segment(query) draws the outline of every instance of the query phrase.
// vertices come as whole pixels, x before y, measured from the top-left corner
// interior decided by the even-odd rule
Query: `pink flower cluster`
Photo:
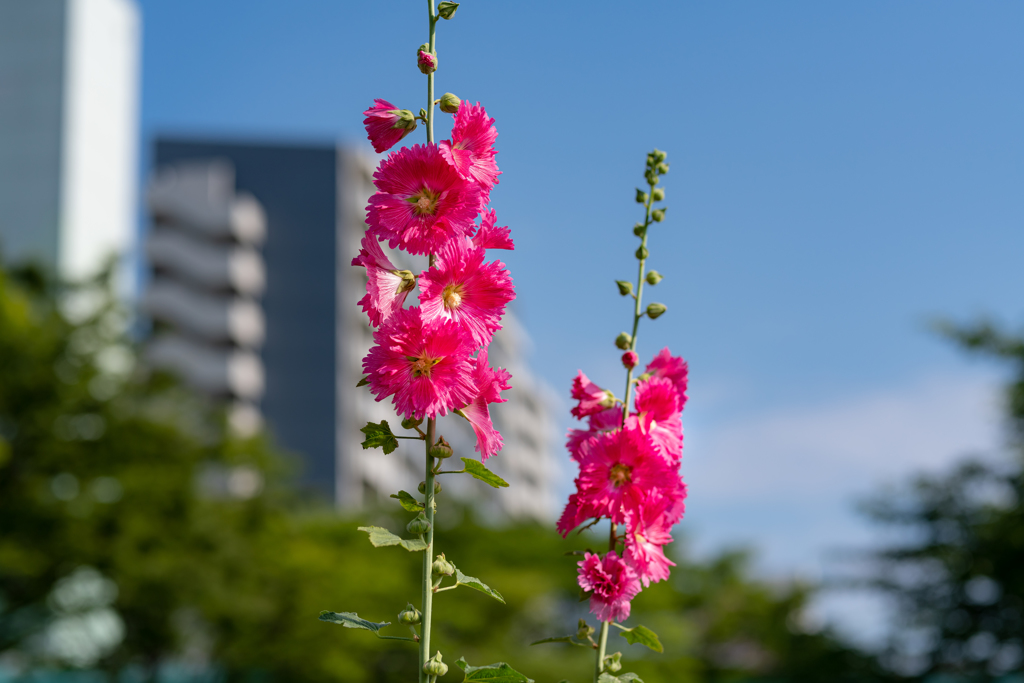
[[[612,393],[598,386],[580,372],[573,382],[572,397],[578,402],[572,410],[574,417],[587,420],[587,429],[570,429],[566,446],[580,469],[576,487],[557,525],[563,536],[589,520],[605,519],[625,528],[623,553],[610,552],[602,558],[588,553],[579,564],[579,586],[591,593],[590,610],[603,621],[622,621],[629,616],[630,602],[643,586],[666,579],[674,563],[665,556],[663,547],[672,541],[670,530],[684,515],[686,487],[678,473],[683,445],[681,414],[687,399],[687,363],[664,348],[648,365],[636,383],[633,410],[629,412]]]
[[[456,113],[451,140],[400,148],[382,161],[373,178],[377,190],[367,205],[368,229],[353,265],[366,268],[366,294],[359,303],[375,329],[373,346],[362,362],[369,386],[378,401],[391,397],[398,413],[405,418],[428,419],[456,412],[468,419],[477,437],[477,449],[483,460],[497,453],[504,444],[489,415],[489,403],[504,402],[500,392],[509,389],[509,372],[488,364],[488,347],[501,322],[506,306],[515,296],[512,279],[501,260],[486,261],[486,249],[514,249],[508,227],[496,227],[496,213],[487,207],[491,189],[498,183],[494,144],[497,132],[482,106],[463,102]],[[367,134],[377,152],[385,151],[402,139],[407,131],[394,105],[378,99],[364,114]],[[431,266],[418,276],[393,264],[378,243],[387,239],[390,248],[433,257]],[[405,297],[419,285],[419,306],[405,307]]]

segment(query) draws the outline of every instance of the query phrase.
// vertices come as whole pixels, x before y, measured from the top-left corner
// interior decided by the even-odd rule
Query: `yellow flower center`
[[[440,195],[432,192],[424,187],[421,191],[409,197],[407,201],[413,204],[413,211],[417,216],[428,215],[432,215],[436,212],[437,204]]]
[[[444,288],[442,295],[442,299],[447,310],[455,309],[459,307],[462,301],[463,284],[450,284]]]
[[[430,378],[432,367],[438,363],[442,359],[427,357],[406,357],[411,363],[411,373],[413,378],[425,377]]]
[[[631,482],[631,468],[623,464],[620,463],[613,466],[610,470],[609,475],[609,479],[616,488],[625,484]]]

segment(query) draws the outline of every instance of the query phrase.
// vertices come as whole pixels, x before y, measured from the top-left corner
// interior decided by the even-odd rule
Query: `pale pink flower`
[[[423,321],[418,306],[395,312],[384,325],[374,332],[374,345],[362,362],[371,391],[379,402],[391,395],[397,412],[403,417],[420,419],[433,418],[465,405],[474,399],[476,391],[473,381],[472,347],[460,329],[450,321],[440,320],[428,324]]]
[[[645,369],[645,373],[653,377],[661,377],[670,379],[680,397],[680,411],[684,408],[687,400],[688,364],[680,357],[673,357],[668,348],[664,348],[652,360]]]
[[[501,320],[506,306],[515,296],[512,279],[501,260],[484,263],[485,249],[476,247],[463,237],[449,241],[438,251],[434,266],[421,275],[421,289],[420,304],[425,320],[444,319],[452,320],[471,336],[476,346],[488,345],[494,332],[501,328]]]
[[[623,366],[628,370],[634,368],[638,363],[638,354],[634,351],[627,351],[622,355],[621,359]]]
[[[386,256],[375,237],[366,233],[362,240],[359,255],[353,259],[352,266],[365,266],[367,277],[366,294],[358,303],[367,314],[372,325],[376,327],[396,312],[401,309],[408,294],[415,286],[417,278],[409,271],[398,271]]]
[[[399,109],[384,99],[375,99],[373,107],[363,112],[366,117],[363,122],[367,132],[368,137],[377,153],[383,153],[396,144],[409,133],[416,128],[416,122],[409,111]]]
[[[681,519],[685,508],[686,489],[684,484],[678,491],[671,495],[652,494],[648,496],[638,510],[630,513],[627,517],[624,554],[627,562],[634,568],[645,587],[652,583],[667,579],[674,563],[665,556],[663,546],[672,542],[671,527]]]
[[[683,441],[683,429],[681,419],[681,400],[676,387],[670,379],[663,377],[653,377],[637,384],[635,405],[638,415],[638,421],[641,431],[648,435],[669,462],[677,465],[682,455]]]
[[[634,426],[627,427],[598,436],[583,443],[580,455],[580,474],[577,480],[579,518],[608,517],[614,523],[623,523],[628,511],[635,511],[650,492],[671,493],[679,488],[679,479],[675,469],[661,456],[650,439]]]
[[[615,406],[615,397],[611,392],[600,387],[591,381],[582,371],[578,371],[577,377],[573,379],[572,398],[580,402],[570,412],[578,419]]]
[[[485,346],[474,361],[473,380],[477,394],[471,403],[461,409],[461,413],[470,423],[477,438],[476,450],[480,453],[482,462],[494,455],[503,448],[503,440],[500,434],[493,426],[488,407],[490,403],[507,402],[500,394],[501,391],[510,389],[509,381],[512,376],[503,368],[493,369],[488,364],[488,351]]]
[[[627,619],[630,613],[630,601],[639,593],[641,586],[635,571],[612,550],[602,559],[596,554],[586,553],[583,560],[578,562],[578,583],[583,590],[591,593],[590,602],[590,610],[602,622],[621,622]]]
[[[439,146],[447,161],[455,167],[463,178],[473,181],[481,186],[485,199],[489,194],[491,188],[498,183],[497,177],[500,173],[494,159],[497,151],[493,148],[497,134],[493,118],[489,118],[479,102],[475,105],[463,101],[455,115],[451,141],[442,141]]]
[[[464,180],[442,156],[436,145],[428,144],[399,149],[382,162],[374,175],[374,182],[379,191],[369,199],[367,220],[372,233],[389,240],[390,248],[400,247],[414,254],[432,253],[451,240],[472,234],[476,227],[474,222],[480,205],[480,190],[475,184]]]
[[[496,212],[492,209],[483,212],[481,216],[481,224],[473,238],[473,242],[477,247],[485,249],[498,249],[513,250],[514,246],[508,227],[496,227]]]

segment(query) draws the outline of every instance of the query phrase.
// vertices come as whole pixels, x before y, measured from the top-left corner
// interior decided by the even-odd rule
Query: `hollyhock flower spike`
[[[370,198],[367,220],[372,234],[388,239],[390,248],[400,247],[413,254],[426,254],[438,251],[451,240],[472,234],[476,227],[474,223],[480,203],[480,191],[477,186],[464,180],[445,160],[436,145],[428,144],[399,149],[384,160],[374,175],[374,183],[379,191]]]
[[[582,371],[578,371],[578,376],[573,380],[572,398],[580,402],[570,412],[578,419],[591,415],[614,406],[616,402],[614,395],[609,391],[602,388],[591,381]]]
[[[493,426],[488,407],[489,403],[506,402],[500,395],[501,391],[510,389],[509,381],[511,377],[507,370],[500,368],[496,370],[491,368],[488,361],[488,350],[483,348],[474,361],[473,381],[477,392],[474,400],[458,412],[470,422],[477,439],[476,451],[480,453],[482,463],[503,448],[503,440],[500,434]]]
[[[383,99],[374,99],[374,106],[364,112],[364,123],[369,139],[377,153],[382,153],[391,148],[417,127],[417,122],[411,111],[400,109]]]
[[[482,188],[486,198],[492,187],[498,183],[497,175],[501,174],[494,159],[497,152],[494,148],[497,132],[494,126],[494,119],[487,116],[486,112],[479,102],[474,105],[463,100],[456,114],[451,140],[440,142],[441,152],[463,178],[478,183]]]
[[[419,307],[398,310],[374,335],[375,344],[362,362],[370,389],[378,401],[391,397],[398,413],[406,418],[423,419],[446,415],[448,411],[465,405],[474,399],[477,390],[472,381],[473,365],[470,356],[473,350],[459,328],[448,320],[439,320],[429,324],[423,321]]]
[[[582,560],[578,562],[578,583],[583,590],[591,593],[590,602],[590,610],[602,621],[624,621],[630,616],[630,602],[640,591],[640,582],[635,572],[616,552],[610,551],[603,559],[598,555],[587,552]]]
[[[500,321],[507,305],[515,296],[512,280],[501,261],[484,262],[485,252],[463,237],[449,242],[438,252],[435,264],[421,276],[421,308],[425,320],[444,319],[452,320],[470,335],[477,347],[489,344],[494,332],[502,327]]]
[[[496,227],[496,214],[493,209],[483,212],[481,220],[481,224],[473,238],[474,245],[483,249],[495,249],[514,250],[514,245],[508,227]]]
[[[407,270],[397,270],[384,253],[377,240],[371,235],[366,234],[361,241],[362,247],[357,257],[353,259],[352,266],[365,266],[368,279],[366,289],[367,293],[358,303],[367,314],[373,327],[377,327],[396,312],[401,309],[408,294],[416,286],[416,278],[412,272]]]

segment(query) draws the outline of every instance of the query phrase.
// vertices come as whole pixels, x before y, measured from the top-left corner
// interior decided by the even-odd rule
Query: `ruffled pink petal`
[[[590,604],[591,612],[597,616],[599,620],[620,622],[626,620],[630,613],[630,601],[641,591],[640,582],[634,570],[612,550],[602,559],[597,554],[586,553],[583,560],[578,562],[578,583],[583,590],[591,593]]]
[[[428,144],[399,149],[382,162],[374,175],[374,183],[379,191],[370,198],[367,217],[371,232],[388,241],[391,248],[400,247],[413,254],[424,254],[436,252],[449,241],[472,234],[476,227],[474,222],[480,205],[480,189],[475,183],[465,181],[451,165],[445,161],[436,145]]]
[[[440,143],[442,153],[450,164],[455,167],[463,178],[478,183],[487,194],[498,182],[497,177],[500,173],[494,159],[497,150],[493,148],[497,134],[493,118],[488,117],[483,107],[478,103],[474,105],[464,101],[456,112],[451,141],[444,141]]]
[[[514,246],[508,227],[496,227],[496,212],[492,208],[482,214],[480,227],[473,238],[474,245],[482,249],[498,249],[513,250]]]
[[[682,455],[683,439],[682,423],[680,414],[682,401],[675,385],[668,377],[652,377],[647,380],[639,382],[637,386],[635,406],[638,413],[641,430],[653,440],[666,459],[677,465]]]
[[[626,522],[627,532],[625,538],[625,555],[627,562],[635,569],[644,586],[669,578],[670,567],[676,565],[664,555],[663,547],[672,541],[671,528],[682,517],[685,507],[686,488],[683,484],[676,490],[666,494],[654,493],[646,497],[639,509],[630,513]]]
[[[383,153],[396,144],[409,133],[411,129],[395,125],[399,120],[397,113],[400,109],[383,99],[374,99],[374,106],[364,112],[365,117],[363,122],[369,139],[377,153]]]
[[[501,397],[500,392],[511,388],[509,383],[511,376],[504,368],[493,369],[489,366],[487,349],[483,348],[474,361],[473,381],[477,392],[474,400],[462,409],[462,413],[470,423],[477,438],[476,450],[480,453],[482,462],[497,454],[503,446],[503,440],[500,434],[493,426],[488,407],[490,403],[506,402],[508,400]]]
[[[685,407],[687,399],[688,371],[688,364],[680,357],[673,357],[668,348],[663,348],[646,367],[645,372],[653,377],[665,378],[671,381],[680,397],[679,411]]]
[[[600,387],[591,381],[582,371],[578,371],[577,377],[573,379],[572,398],[580,402],[570,412],[579,419],[615,406],[615,398],[611,392]]]
[[[362,266],[366,268],[367,280],[366,294],[358,303],[367,314],[373,327],[377,327],[396,312],[401,309],[408,294],[412,290],[403,288],[404,280],[400,275],[396,274],[397,270],[384,253],[377,240],[368,234],[363,237],[359,254],[352,261],[352,266]]]
[[[425,320],[444,319],[453,321],[470,335],[477,347],[489,344],[494,332],[501,328],[501,320],[507,304],[515,298],[514,286],[506,268],[500,260],[484,263],[485,251],[460,238],[449,242],[439,250],[435,264],[421,276],[421,306]]]

